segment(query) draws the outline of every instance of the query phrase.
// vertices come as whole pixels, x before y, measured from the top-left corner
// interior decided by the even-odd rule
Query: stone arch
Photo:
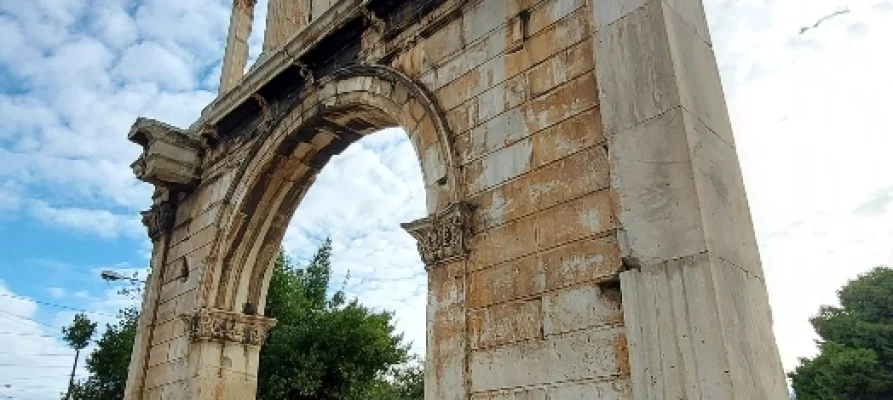
[[[304,90],[301,96],[304,100],[278,121],[264,121],[271,127],[253,143],[224,200],[229,207],[218,216],[217,226],[221,228],[210,254],[205,274],[202,303],[214,308],[250,314],[262,314],[270,268],[292,215],[320,171],[330,158],[363,136],[385,127],[400,126],[407,132],[417,155],[426,189],[428,212],[432,214],[446,205],[461,199],[461,175],[456,163],[446,122],[432,97],[419,85],[400,72],[390,67],[357,65],[337,70]]]

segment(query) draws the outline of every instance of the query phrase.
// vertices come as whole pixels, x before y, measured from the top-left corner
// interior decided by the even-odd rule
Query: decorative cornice
[[[229,342],[255,346],[263,345],[268,331],[275,326],[277,321],[271,318],[255,315],[251,315],[216,309],[202,308],[191,314],[180,315],[187,325],[187,334],[192,342],[211,341]]]
[[[188,132],[165,123],[147,118],[138,118],[128,134],[128,139],[144,148],[142,154],[131,166],[137,178],[160,187],[187,187],[195,185],[199,178],[199,172],[202,154],[204,145],[201,138],[194,136]]]
[[[164,234],[169,232],[173,228],[175,216],[175,208],[171,201],[163,201],[152,206],[149,210],[141,212],[142,218],[142,222],[147,228],[150,239],[155,240]]]
[[[438,264],[465,259],[471,251],[468,246],[471,234],[471,222],[473,206],[466,202],[458,202],[452,204],[437,214],[408,223],[400,224],[404,229],[417,240],[417,245],[427,269]]]

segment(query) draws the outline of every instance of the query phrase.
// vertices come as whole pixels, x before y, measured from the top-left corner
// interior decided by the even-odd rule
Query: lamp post
[[[119,272],[110,270],[103,270],[100,275],[103,280],[110,281],[117,281],[124,280],[129,281],[133,283],[145,283],[145,281],[124,275]]]

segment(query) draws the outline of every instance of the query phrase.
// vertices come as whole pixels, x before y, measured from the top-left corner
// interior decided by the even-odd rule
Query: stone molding
[[[452,204],[436,214],[412,222],[401,224],[404,229],[417,240],[417,245],[423,261],[428,269],[438,264],[465,259],[470,251],[468,244],[472,234],[471,225],[473,207],[470,203],[460,201]]]
[[[193,185],[199,180],[199,170],[203,145],[200,139],[183,130],[162,122],[146,118],[138,118],[128,134],[128,139],[142,146],[143,152],[137,160],[130,165],[138,179],[158,186],[168,188]]]
[[[275,326],[277,321],[271,318],[255,315],[250,315],[217,309],[202,308],[193,313],[180,315],[187,325],[187,333],[191,342],[217,341],[256,346],[263,345],[268,331]]]
[[[152,206],[149,210],[141,212],[142,222],[147,228],[150,239],[155,240],[164,234],[170,232],[173,227],[175,218],[175,208],[171,201],[163,201]]]

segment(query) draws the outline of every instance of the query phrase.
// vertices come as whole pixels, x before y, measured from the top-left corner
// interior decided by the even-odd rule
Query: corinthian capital
[[[170,201],[164,201],[159,203],[154,204],[149,210],[141,212],[142,218],[142,222],[147,228],[150,239],[155,240],[163,234],[168,232],[173,228],[175,217],[175,208]]]
[[[471,234],[471,219],[473,207],[469,203],[463,202],[458,202],[452,204],[436,214],[408,223],[400,224],[404,229],[417,240],[417,245],[427,269],[437,264],[464,259],[468,256],[470,250],[468,244]]]
[[[191,341],[195,342],[204,341],[218,341],[236,343],[255,346],[261,346],[264,342],[267,332],[276,325],[276,320],[262,316],[245,314],[217,309],[202,308],[191,314],[185,314],[181,316],[187,326],[187,333]]]

